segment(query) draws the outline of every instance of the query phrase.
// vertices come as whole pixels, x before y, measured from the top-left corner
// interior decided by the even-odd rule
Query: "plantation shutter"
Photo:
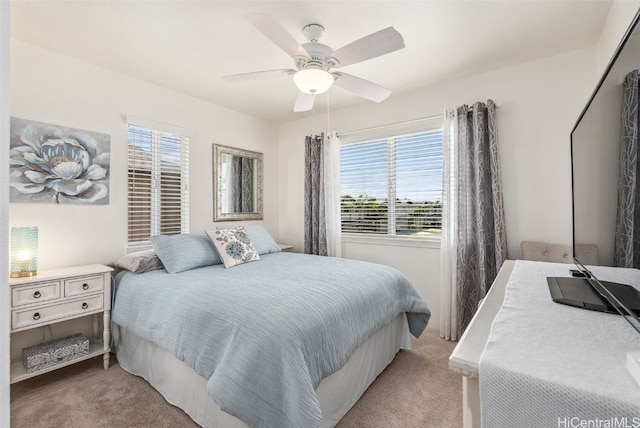
[[[438,128],[404,135],[394,135],[379,139],[350,142],[341,146],[340,153],[341,185],[341,216],[343,233],[369,234],[418,237],[423,236],[431,236],[440,232],[442,215],[442,178],[443,170],[442,129]]]
[[[150,237],[154,235],[169,235],[189,232],[188,153],[189,137],[130,124],[128,124],[128,252],[150,248]]]

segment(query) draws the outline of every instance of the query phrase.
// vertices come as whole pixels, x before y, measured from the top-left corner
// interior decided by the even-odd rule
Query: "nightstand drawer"
[[[98,276],[75,278],[64,281],[64,294],[66,297],[83,295],[83,294],[96,292],[104,290],[103,275]]]
[[[81,299],[29,309],[19,310],[12,311],[12,329],[17,329],[44,324],[70,317],[80,316],[84,313],[91,313],[103,309],[104,305],[102,294]]]
[[[22,287],[16,287],[12,289],[12,307],[16,307],[59,299],[61,295],[60,281],[53,281],[51,282],[45,282]]]

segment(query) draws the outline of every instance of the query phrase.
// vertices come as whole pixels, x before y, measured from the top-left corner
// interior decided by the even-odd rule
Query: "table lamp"
[[[37,274],[38,244],[38,227],[12,227],[11,232],[10,261],[10,277],[15,278],[35,276]]]

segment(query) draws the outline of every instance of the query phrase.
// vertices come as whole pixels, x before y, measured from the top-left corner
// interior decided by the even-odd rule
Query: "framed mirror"
[[[255,220],[263,220],[263,153],[214,144],[213,149],[213,181],[214,221]]]

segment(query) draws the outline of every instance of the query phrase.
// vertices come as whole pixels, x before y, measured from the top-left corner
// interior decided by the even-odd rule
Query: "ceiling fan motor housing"
[[[333,49],[326,45],[314,42],[310,42],[308,43],[302,44],[303,49],[309,54],[310,58],[302,58],[296,61],[296,65],[299,70],[309,68],[319,68],[327,72],[335,63],[327,60],[333,52]]]
[[[305,37],[309,42],[301,45],[308,54],[310,58],[296,58],[296,66],[299,70],[311,68],[316,69],[320,69],[327,71],[332,67],[336,65],[337,61],[331,55],[334,51],[332,48],[317,41],[326,33],[324,27],[318,24],[309,24],[303,28],[303,33]]]

